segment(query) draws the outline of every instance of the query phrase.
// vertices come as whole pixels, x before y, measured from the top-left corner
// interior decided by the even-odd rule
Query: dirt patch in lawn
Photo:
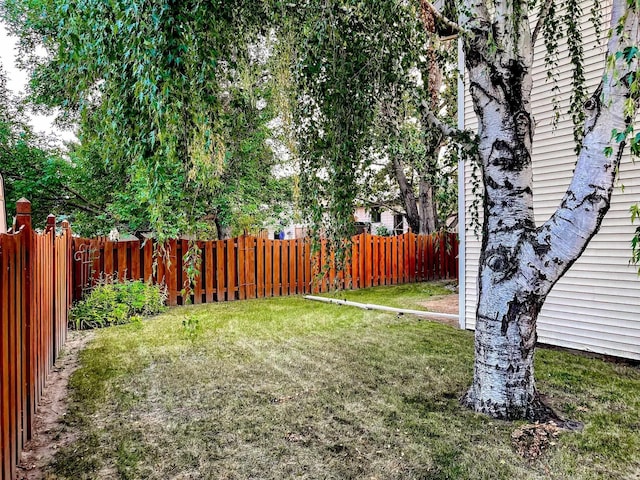
[[[64,417],[67,411],[67,399],[69,378],[79,365],[78,355],[93,337],[93,332],[75,332],[70,332],[62,354],[52,369],[42,396],[34,422],[33,438],[25,446],[22,453],[17,476],[17,480],[36,480],[44,478],[43,467],[50,463],[57,450],[73,442],[76,437],[64,426]]]
[[[452,314],[459,314],[459,298],[458,294],[452,294],[448,295],[432,296],[428,301],[422,302],[419,305],[433,312]],[[459,327],[458,319],[433,318],[435,320],[455,327]]]

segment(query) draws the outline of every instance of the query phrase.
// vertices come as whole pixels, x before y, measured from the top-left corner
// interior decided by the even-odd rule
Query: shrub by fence
[[[337,272],[324,244],[316,255],[312,255],[310,242],[306,239],[276,240],[246,236],[225,240],[196,242],[201,252],[200,274],[189,294],[191,304],[324,292],[337,288],[359,288],[431,280],[457,278],[457,239],[455,234],[418,235],[408,233],[400,236],[384,237],[362,234],[353,237],[350,260],[345,273]],[[154,246],[150,240],[142,244],[138,241],[111,242],[103,238],[95,239],[74,238],[74,298],[78,299],[101,276],[148,281],[167,284],[169,305],[178,305],[186,303],[183,292],[188,284],[183,257],[188,248],[188,240],[171,240],[165,244],[163,256],[154,256]]]
[[[67,331],[67,315],[71,302],[71,230],[64,221],[62,235],[55,235],[55,217],[49,216],[44,234],[36,233],[32,228],[29,202],[22,198],[17,204],[17,216],[15,229],[6,234],[0,234],[0,449],[2,460],[0,464],[0,480],[11,480],[15,478],[17,466],[23,446],[31,437],[34,417],[48,374],[64,343]]]

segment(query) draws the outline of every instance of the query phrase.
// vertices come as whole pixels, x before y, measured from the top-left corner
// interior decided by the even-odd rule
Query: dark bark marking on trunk
[[[550,240],[549,236],[545,237],[545,244],[539,241],[536,235],[530,235],[529,242],[534,250],[535,254],[539,257],[544,257],[549,253],[551,249]]]
[[[527,117],[527,121],[530,123],[529,114],[522,109],[522,103],[523,97],[522,88],[524,79],[528,69],[522,62],[516,59],[509,59],[506,65],[501,65],[499,71],[493,63],[490,67],[490,79],[492,84],[502,90],[505,96],[505,101],[515,121],[517,114],[521,113]]]
[[[505,180],[505,186],[506,188],[510,188],[511,191],[506,194],[509,196],[511,196],[519,198],[523,195],[533,195],[533,193],[530,187],[529,186],[522,188],[513,188],[513,185],[507,180]]]
[[[500,186],[493,178],[488,175],[486,175],[485,178],[485,185],[491,188],[495,189],[499,189],[501,187]]]
[[[609,200],[609,195],[607,190],[597,185],[589,184],[588,186],[593,189],[593,192],[586,196],[578,203],[569,207],[563,201],[563,206],[571,210],[575,210],[584,206],[585,210],[589,211],[589,206],[584,205],[588,203],[592,206],[590,207],[600,210],[604,209],[602,216],[605,214],[608,209],[610,201]],[[575,201],[576,197],[572,193],[573,200]]]
[[[518,272],[518,263],[513,261],[517,255],[517,251],[514,252],[502,244],[497,247],[489,250],[487,254],[486,266],[491,269],[494,274],[493,283],[495,284],[511,278]]]
[[[584,107],[586,115],[586,118],[584,130],[584,135],[592,132],[596,125],[601,113],[602,105],[601,97],[603,88],[603,82],[601,81],[591,97],[585,102]]]
[[[470,82],[470,90],[477,90],[481,92],[486,97],[491,101],[496,102],[494,103],[500,104],[500,100],[496,96],[489,92],[477,82]],[[483,118],[482,112],[478,112],[477,108],[474,108],[479,118]],[[475,101],[474,104],[475,106]]]
[[[527,218],[518,219],[510,225],[506,225],[503,219],[498,219],[496,224],[497,228],[490,229],[490,233],[509,232],[513,232],[521,230],[532,231],[535,227],[535,225],[531,219]]]
[[[508,143],[502,140],[497,140],[492,144],[492,149],[489,155],[489,164],[498,167],[503,171],[516,172],[520,172],[531,163],[531,159],[523,144],[519,143],[516,148],[512,148]]]
[[[531,119],[529,114],[522,110],[515,115],[516,134],[519,140],[522,142],[524,141],[528,134],[529,139],[533,139],[533,132],[531,123]]]

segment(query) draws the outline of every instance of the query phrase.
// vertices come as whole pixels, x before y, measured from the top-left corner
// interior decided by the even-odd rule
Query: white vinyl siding
[[[380,222],[371,222],[371,214],[369,209],[362,207],[358,207],[354,214],[355,220],[359,222],[364,222],[371,223],[371,233],[376,235],[376,229],[379,227],[384,227],[393,234],[396,226],[396,214],[390,210],[381,210],[380,215]],[[402,232],[405,233],[408,231],[408,224],[403,215],[402,220]]]
[[[640,164],[636,164],[627,156],[622,161],[618,184],[614,191],[611,208],[604,220],[600,230],[581,257],[555,286],[546,301],[539,317],[538,326],[539,342],[640,360],[640,280],[634,267],[629,265],[630,243],[635,227],[630,224],[629,207],[640,200]],[[571,118],[566,114],[561,117],[556,129],[553,128],[552,82],[546,82],[547,75],[544,63],[544,45],[540,38],[535,50],[532,101],[535,129],[533,155],[535,221],[540,225],[555,211],[567,188],[575,162],[574,145]],[[467,218],[465,265],[465,327],[471,329],[475,326],[476,287],[480,242],[469,228],[469,207],[473,198],[470,181],[470,166],[465,166]],[[584,41],[585,75],[589,93],[594,90],[601,78],[604,59],[604,42],[599,46],[591,22],[584,22],[582,30]],[[567,58],[559,58],[560,112],[566,112],[569,103],[571,70]],[[465,127],[472,128],[478,126],[467,90],[465,96]],[[590,4],[586,1],[582,9],[586,17],[590,13]],[[562,52],[566,38],[558,45]],[[608,19],[608,15],[603,15],[603,27]]]

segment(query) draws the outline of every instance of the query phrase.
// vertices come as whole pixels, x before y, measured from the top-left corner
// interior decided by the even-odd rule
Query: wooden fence
[[[307,239],[275,240],[246,236],[225,240],[196,242],[201,252],[200,274],[186,299],[185,288],[188,284],[183,257],[189,246],[188,240],[171,240],[164,245],[164,254],[158,255],[151,241],[142,244],[138,241],[111,242],[103,238],[95,239],[74,238],[73,294],[76,300],[100,278],[141,279],[155,283],[164,283],[167,287],[169,304],[204,303],[323,292],[336,288],[361,288],[421,281],[457,278],[457,239],[455,234],[419,235],[408,233],[400,236],[384,237],[361,234],[353,237],[350,259],[345,272],[337,272],[325,244],[316,255],[311,252],[311,245]]]
[[[71,232],[67,223],[63,222],[62,235],[56,235],[54,216],[48,217],[46,231],[41,234],[34,232],[31,225],[30,203],[22,198],[17,205],[17,221],[13,231],[0,235],[0,451],[0,480],[12,480],[16,475],[16,469],[23,446],[31,438],[34,417],[48,374],[66,339],[67,325],[67,314],[71,304]]]

